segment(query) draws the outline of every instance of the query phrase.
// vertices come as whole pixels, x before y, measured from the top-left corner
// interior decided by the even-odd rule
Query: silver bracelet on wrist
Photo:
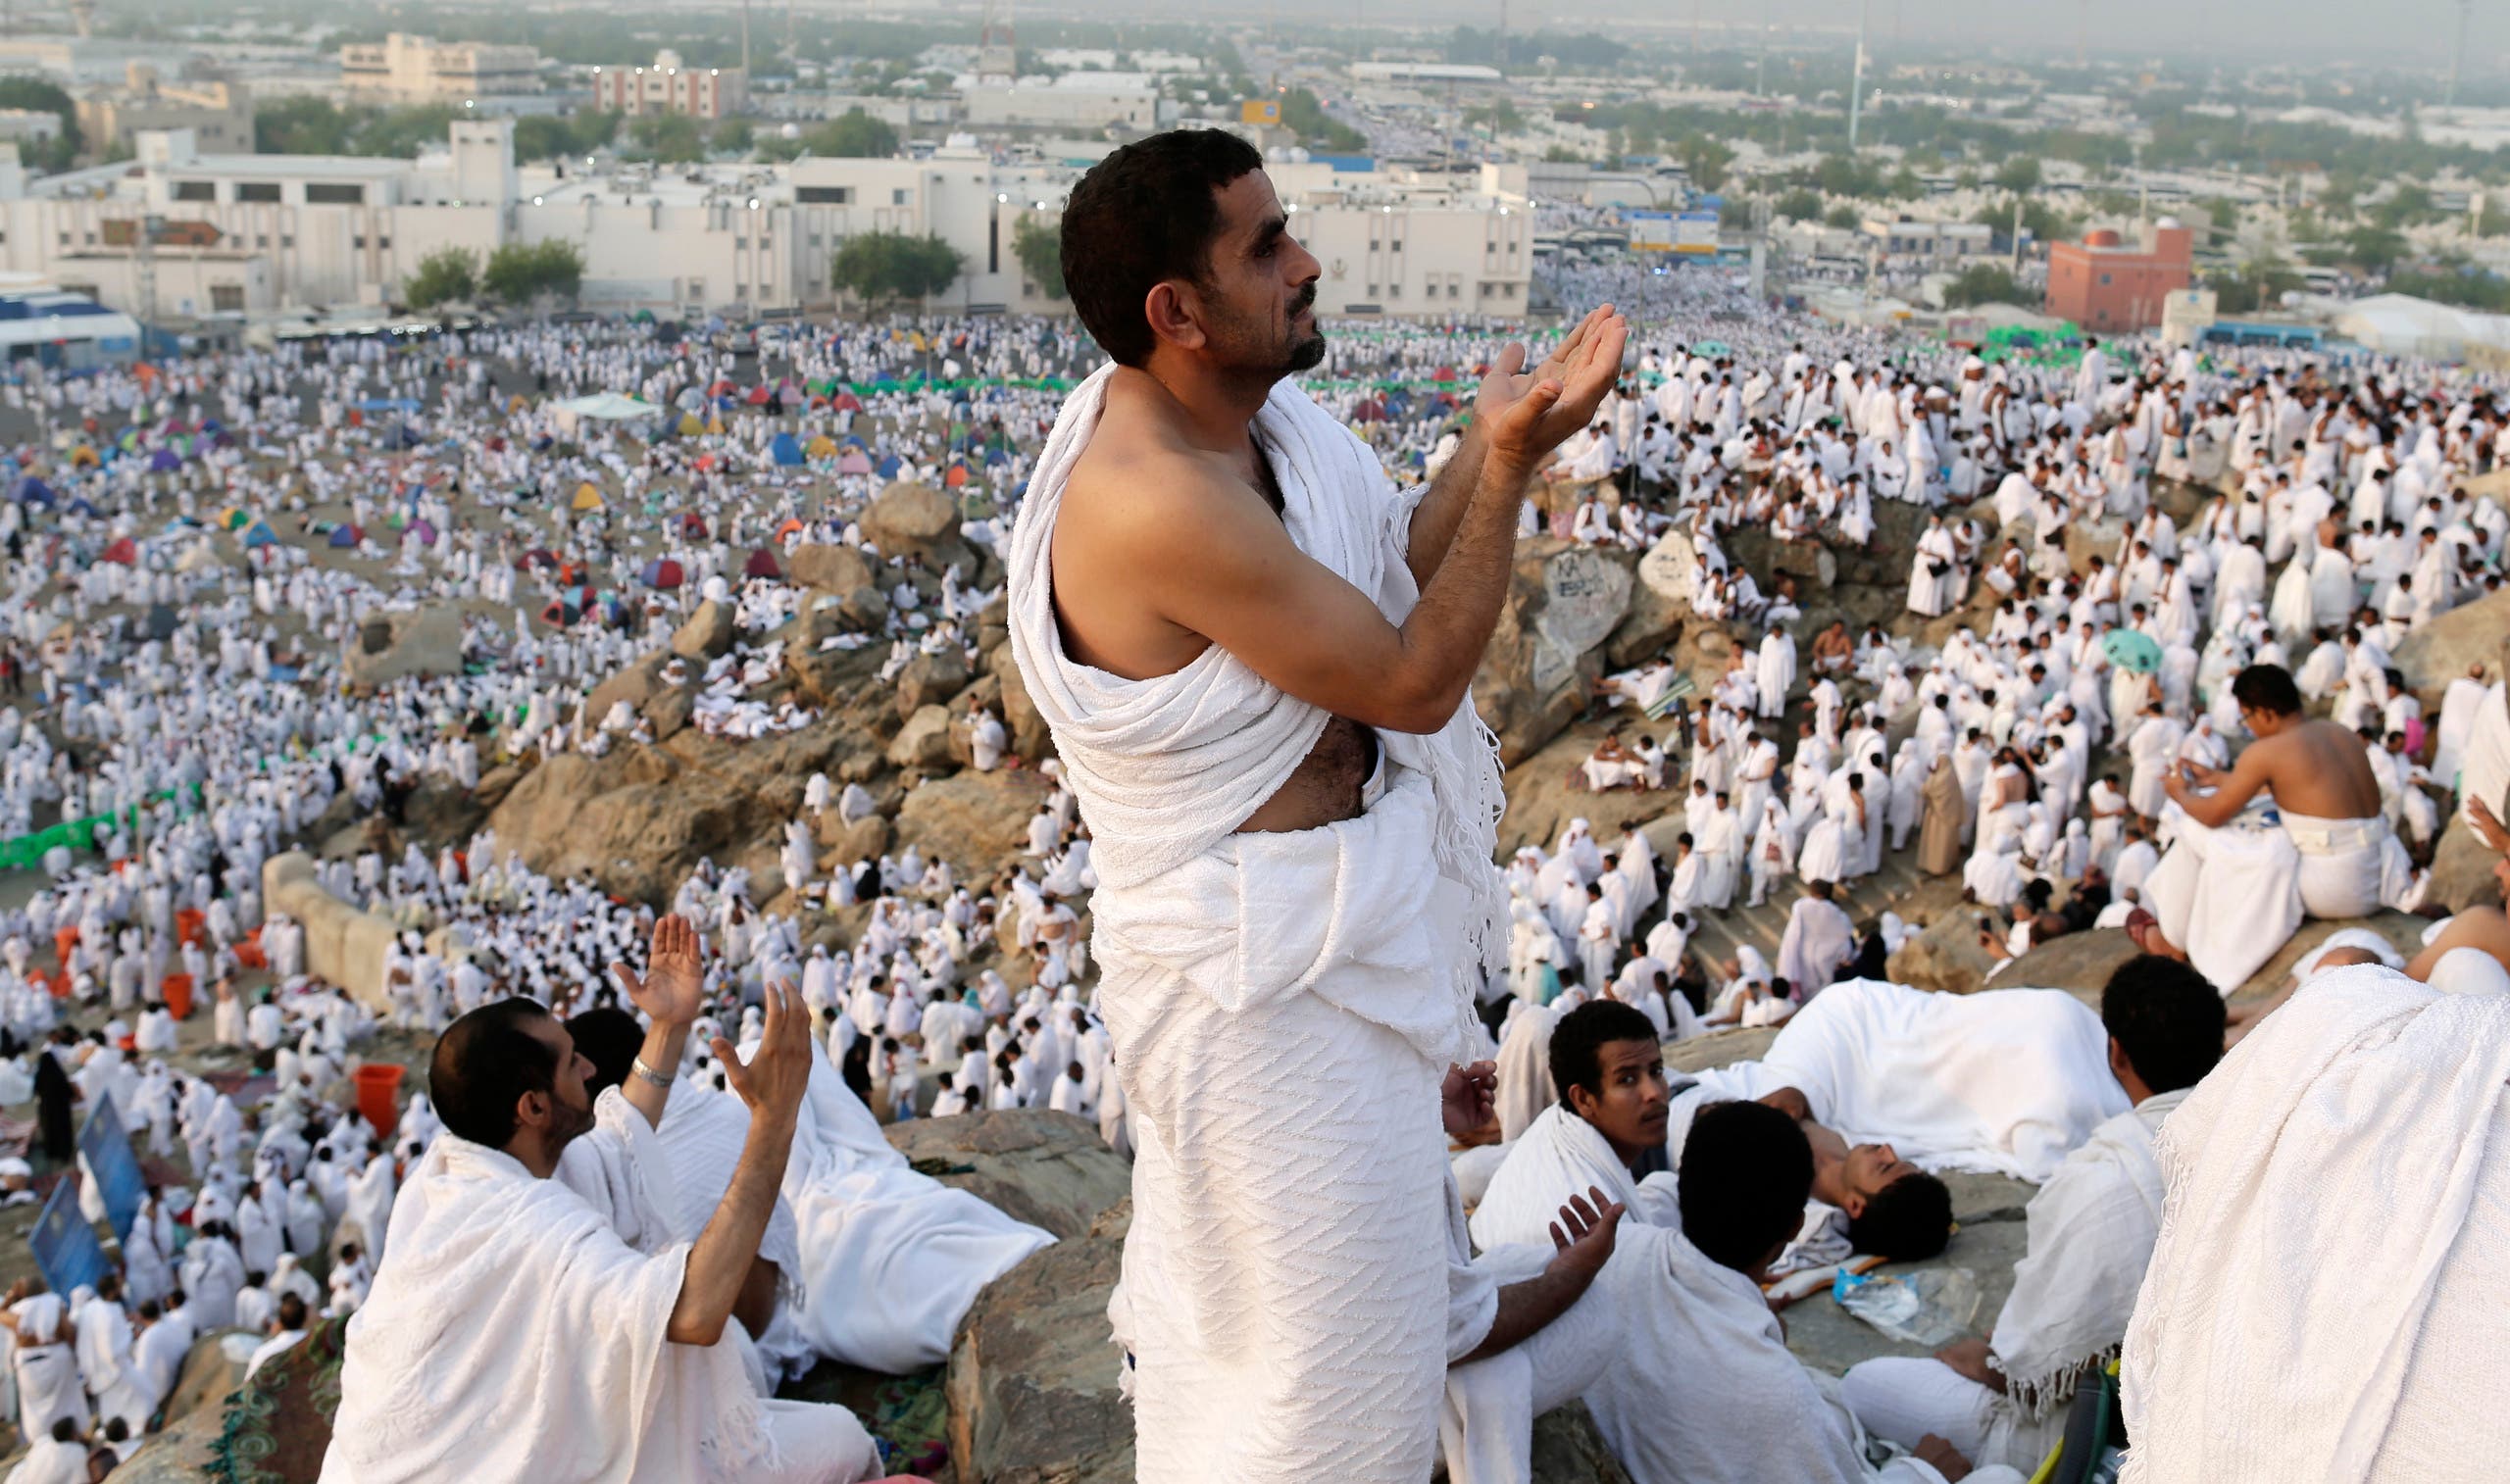
[[[675,1079],[649,1066],[639,1055],[631,1062],[631,1070],[635,1076],[657,1087],[669,1090],[674,1084]]]

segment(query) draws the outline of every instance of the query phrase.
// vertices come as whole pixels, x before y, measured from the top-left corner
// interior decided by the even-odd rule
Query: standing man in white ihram
[[[1325,356],[1312,307],[1321,267],[1298,243],[1254,148],[1217,129],[1156,134],[1115,151],[1076,186],[1062,221],[1062,264],[1075,310],[1113,361],[1074,390],[1046,445],[1013,535],[1010,574],[1014,652],[1093,833],[1101,999],[1139,1144],[1123,1281],[1110,1308],[1136,1406],[1137,1476],[1149,1484],[1335,1479],[1415,1483],[1431,1473],[1447,1348],[1441,1078],[1473,1046],[1475,989],[1504,962],[1508,924],[1492,852],[1503,800],[1494,744],[1467,693],[1509,584],[1521,498],[1531,472],[1592,414],[1618,373],[1628,326],[1607,308],[1588,316],[1538,368],[1511,346],[1479,388],[1472,430],[1431,486],[1397,493],[1369,447],[1287,379]]]

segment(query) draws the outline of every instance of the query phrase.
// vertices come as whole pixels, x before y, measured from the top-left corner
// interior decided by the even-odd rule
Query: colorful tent
[[[969,473],[965,464],[953,463],[944,473],[942,481],[945,487],[955,489],[963,486],[969,481]]]
[[[860,447],[850,448],[840,456],[835,467],[839,474],[867,474],[873,471],[872,463]]]
[[[276,544],[276,537],[268,524],[258,520],[253,522],[242,538],[244,548],[249,551],[261,547]]]
[[[431,522],[422,518],[411,522],[407,528],[407,534],[416,539],[424,546],[432,547],[437,539],[437,531]]]
[[[598,511],[605,508],[605,503],[598,489],[590,481],[580,484],[573,497],[572,509],[577,512]]]
[[[752,552],[744,567],[744,576],[755,578],[780,578],[782,574],[778,563],[771,552],[763,548]]]
[[[805,449],[806,456],[814,461],[834,456],[838,450],[837,444],[824,433],[813,437]]]
[[[692,437],[700,435],[705,432],[705,424],[692,413],[684,413],[676,427],[678,434],[685,437]]]
[[[517,559],[516,566],[518,569],[528,570],[535,567],[554,569],[559,565],[556,556],[546,548],[529,550]]]
[[[806,456],[801,443],[790,431],[778,433],[770,444],[770,454],[775,463],[780,467],[797,467],[805,462]]]
[[[152,472],[162,472],[174,470],[180,468],[182,461],[181,456],[170,448],[160,448],[150,457],[149,468]]]
[[[350,548],[355,546],[361,541],[363,534],[359,527],[349,523],[342,523],[333,527],[328,538],[328,545],[333,548]]]
[[[102,555],[103,561],[128,566],[135,566],[137,558],[136,548],[133,539],[126,537],[110,543]]]
[[[219,515],[218,521],[219,527],[232,531],[241,528],[251,522],[240,507],[230,507]]]
[[[27,475],[19,481],[13,492],[14,499],[23,504],[37,504],[49,510],[58,503],[56,494],[45,481],[35,475]]]
[[[647,563],[640,574],[640,580],[649,586],[661,589],[677,588],[684,582],[684,572],[680,564],[671,559],[657,559]]]

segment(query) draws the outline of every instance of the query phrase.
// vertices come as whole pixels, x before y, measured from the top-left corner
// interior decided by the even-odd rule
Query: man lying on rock
[[[1472,1220],[1473,1237],[1487,1251],[1546,1239],[1561,1202],[1590,1192],[1630,1212],[1587,1302],[1600,1298],[1622,1327],[1611,1364],[1594,1366],[1582,1395],[1609,1448],[1641,1483],[1742,1484],[1766,1480],[1908,1484],[2020,1478],[2007,1468],[1974,1472],[1942,1438],[1922,1439],[1915,1455],[1875,1461],[1853,1416],[1786,1351],[1782,1331],[1757,1283],[1796,1230],[1817,1177],[1815,1149],[1798,1119],[1765,1104],[1735,1103],[1701,1110],[1684,1139],[1679,1176],[1669,1171],[1666,1142],[1671,1095],[1652,1022],[1631,1006],[1598,1000],[1562,1016],[1550,1041],[1551,1071],[1566,1101],[1545,1111],[1518,1141]]]
[[[1852,1367],[1841,1382],[1841,1397],[1862,1425],[1877,1436],[1905,1444],[1939,1435],[1970,1458],[2033,1471],[2061,1435],[2076,1386],[2119,1351],[2158,1234],[2165,1189],[2153,1143],[2162,1123],[2223,1055],[2225,1017],[2220,997],[2203,975],[2182,961],[2141,955],[2117,968],[2104,989],[2100,1018],[2108,1034],[2108,1063],[2133,1109],[2106,1120],[2057,1169],[2027,1207],[2027,1254],[2015,1268],[2014,1286],[1988,1337],[1959,1340],[1931,1359],[1884,1357]]]

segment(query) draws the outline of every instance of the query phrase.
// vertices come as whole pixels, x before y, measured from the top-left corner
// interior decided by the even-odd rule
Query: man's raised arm
[[[794,987],[773,982],[768,986],[764,1033],[759,1049],[745,1065],[730,1044],[719,1036],[711,1046],[728,1081],[750,1112],[749,1129],[728,1191],[688,1255],[682,1283],[665,1333],[672,1342],[704,1346],[717,1343],[740,1299],[777,1198],[787,1162],[799,1106],[807,1089],[815,1052],[807,1011]]]
[[[1163,618],[1219,645],[1281,690],[1340,716],[1396,732],[1429,733],[1443,728],[1468,691],[1508,589],[1522,488],[1542,458],[1587,420],[1618,374],[1627,326],[1614,316],[1586,338],[1565,378],[1517,374],[1523,352],[1510,346],[1478,399],[1487,425],[1478,475],[1441,559],[1401,627],[1387,622],[1370,597],[1298,549],[1279,519],[1250,492],[1219,484],[1185,492],[1183,519],[1175,506],[1125,522],[1109,568],[1138,574],[1148,600]],[[1415,523],[1414,551],[1429,533]]]
[[[1454,454],[1431,482],[1430,489],[1415,509],[1408,532],[1407,561],[1418,586],[1426,590],[1448,552],[1479,486],[1487,450],[1486,429],[1489,415],[1505,404],[1494,400],[1485,405],[1485,398],[1508,393],[1510,384],[1497,375],[1485,380],[1476,400],[1475,419],[1467,425]],[[1581,362],[1588,338],[1602,333],[1613,319],[1613,308],[1607,304],[1593,311],[1565,336],[1547,360],[1529,373],[1535,381],[1563,378],[1571,366]],[[1504,353],[1497,370],[1508,366]]]

